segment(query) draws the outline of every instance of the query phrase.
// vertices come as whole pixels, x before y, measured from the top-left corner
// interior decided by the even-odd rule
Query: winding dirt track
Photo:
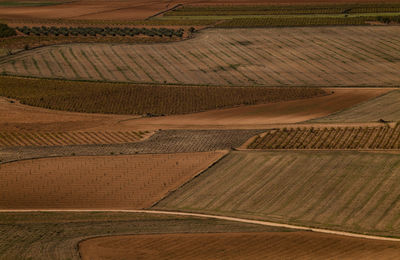
[[[286,224],[264,221],[230,217],[214,215],[202,214],[183,212],[149,210],[90,210],[0,210],[0,213],[13,212],[74,212],[112,212],[135,213],[160,214],[165,215],[185,216],[206,218],[230,221],[251,224],[267,226],[278,227],[300,230],[311,231],[321,233],[339,235],[351,237],[369,239],[376,240],[391,241],[400,242],[400,238],[383,237],[379,236],[367,235],[347,232],[316,228],[308,227]]]

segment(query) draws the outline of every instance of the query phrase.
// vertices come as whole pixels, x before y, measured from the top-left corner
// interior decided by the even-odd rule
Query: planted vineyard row
[[[139,209],[149,207],[164,197],[168,192],[177,188],[192,178],[220,158],[226,152],[210,152],[206,153],[171,154],[157,155],[110,156],[100,157],[74,157],[41,159],[16,162],[0,165],[0,173],[1,177],[0,188],[2,192],[0,199],[0,209],[38,209],[61,208],[88,209]]]
[[[301,128],[287,129],[271,130],[264,134],[257,137],[248,147],[250,149],[400,149],[400,122],[393,127],[388,126],[380,127],[339,127],[317,128]]]
[[[51,35],[57,36],[61,35],[66,36],[132,36],[130,37],[142,35],[153,37],[155,36],[164,37],[171,37],[175,36],[181,38],[184,33],[183,27],[177,30],[173,29],[161,28],[153,28],[149,29],[145,28],[132,28],[126,27],[122,28],[116,27],[107,27],[103,28],[97,27],[54,27],[56,26],[48,27],[44,26],[38,27],[29,27],[25,26],[15,28],[20,32],[26,35],[44,36]]]
[[[109,45],[103,44],[73,44],[47,47],[31,50],[4,58],[0,62],[0,73],[14,75],[54,78],[164,84],[164,83],[236,86],[363,86],[398,86],[400,82],[400,45],[398,39],[400,28],[396,26],[388,27],[331,27],[322,29],[306,27],[302,28],[277,28],[245,30],[241,29],[227,30],[209,30],[199,35],[197,39],[166,44],[148,45],[138,44],[134,45],[122,44]]]
[[[0,77],[0,95],[17,99],[24,104],[52,109],[79,112],[125,114],[146,114],[150,116],[166,114],[180,114],[234,106],[244,104],[248,105],[293,100],[320,96],[328,94],[320,88],[274,88],[256,87],[252,88],[240,87],[235,88],[229,87],[160,86],[119,84],[87,82],[78,82],[54,80],[37,80],[18,78]]]
[[[148,134],[143,132],[71,132],[47,133],[39,132],[0,132],[0,147],[31,146],[54,146],[73,145],[96,144],[108,144],[129,143],[138,141]]]

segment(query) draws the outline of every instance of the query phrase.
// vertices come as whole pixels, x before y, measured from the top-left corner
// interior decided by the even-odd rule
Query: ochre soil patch
[[[209,128],[227,128],[234,129],[236,128],[259,129],[271,127],[271,125],[296,123],[311,119],[325,116],[330,114],[353,106],[357,104],[388,92],[391,89],[370,89],[366,88],[354,89],[339,88],[337,89],[327,89],[327,91],[334,91],[333,94],[326,96],[293,101],[266,104],[209,111],[193,114],[151,118],[141,118],[130,120],[126,120],[120,123],[123,126],[132,129],[145,129],[152,130],[161,128],[166,129]]]
[[[76,157],[30,160],[11,163],[0,165],[0,209],[63,209],[67,208],[78,209],[137,209],[150,207],[171,191],[177,188],[198,174],[226,153],[221,151],[219,152],[172,154],[94,157]]]
[[[229,216],[262,219],[282,223],[286,223],[362,233],[391,236],[399,236],[400,218],[400,189],[398,184],[400,180],[400,158],[398,154],[380,153],[371,153],[348,151],[305,151],[255,152],[232,152],[204,173],[191,181],[159,202],[154,208],[165,210],[179,210]]]
[[[143,235],[125,236],[114,236],[89,239],[80,243],[79,248],[83,260],[96,259],[110,259],[114,260],[129,259],[395,259],[400,253],[400,242],[378,241],[346,237],[342,236],[309,232],[266,232],[263,233],[182,234]]]
[[[257,137],[248,147],[250,149],[400,149],[400,124],[395,123],[381,127],[345,127],[301,128],[279,129],[271,130]]]

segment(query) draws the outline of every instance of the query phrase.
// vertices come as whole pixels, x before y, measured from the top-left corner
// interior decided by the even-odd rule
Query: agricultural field
[[[225,152],[207,152],[205,153],[190,153],[154,155],[145,155],[94,157],[69,157],[31,160],[9,163],[0,165],[1,184],[0,209],[118,209],[135,209],[148,208],[161,199],[169,192],[177,188],[204,170],[210,165],[227,153]]]
[[[400,99],[400,91],[396,90],[372,99],[361,103],[350,108],[332,114],[328,116],[311,120],[308,122],[315,123],[337,123],[341,122],[350,123],[372,122],[382,120],[390,122],[391,121],[400,121],[400,103],[398,102]]]
[[[277,88],[255,87],[251,88],[239,87],[235,88],[227,87],[203,87],[195,86],[151,85],[117,84],[98,82],[78,82],[58,80],[41,80],[24,78],[0,77],[0,95],[18,100],[23,104],[57,110],[90,113],[144,115],[149,114],[150,116],[191,113],[215,109],[227,108],[242,105],[251,105],[285,101],[309,98],[328,95],[329,93],[319,88]]]
[[[249,144],[248,149],[343,149],[341,150],[351,149],[355,150],[360,149],[382,149],[400,150],[400,123],[392,125],[388,125],[381,127],[335,127],[313,128],[306,127],[302,128],[278,129],[269,131],[256,137],[253,142]]]
[[[0,132],[0,147],[30,146],[51,146],[74,145],[97,144],[105,144],[128,143],[136,142],[149,135],[149,133],[131,131],[133,132],[60,132],[56,133],[42,132]]]
[[[186,234],[145,235],[100,237],[84,241],[79,244],[80,252],[83,260],[96,259],[214,259],[340,259],[363,259],[367,258],[384,259],[394,259],[400,254],[400,246],[398,242],[376,241],[352,238],[323,234],[317,234],[310,232],[262,232],[262,233]]]
[[[208,170],[159,202],[154,208],[161,209],[195,212],[268,220],[280,223],[286,223],[363,233],[390,236],[399,236],[400,215],[398,206],[400,194],[399,184],[400,160],[399,154],[355,152],[298,152],[284,151],[282,152],[232,152]]]
[[[85,212],[43,213],[38,212],[34,213],[0,213],[0,247],[1,259],[20,259],[43,260],[65,259],[76,260],[80,259],[78,248],[78,242],[93,237],[116,235],[179,233],[236,232],[287,232],[287,229],[262,226],[218,220],[178,216],[168,216],[153,214],[121,213],[105,212]]]
[[[177,43],[152,45],[100,44],[73,44],[48,47],[22,52],[0,60],[0,70],[5,74],[37,77],[146,83],[155,83],[246,86],[368,86],[398,86],[400,82],[398,71],[400,70],[398,37],[400,30],[398,26],[378,27],[355,27],[284,28],[256,29],[249,30],[237,29],[229,30],[213,29],[202,32],[194,39]]]
[[[99,156],[122,155],[149,154],[193,153],[200,152],[209,152],[221,150],[228,150],[239,147],[250,138],[265,131],[266,130],[165,130],[157,132],[148,138],[139,142],[118,144],[88,145],[46,146],[28,146],[0,147],[0,163],[22,160],[38,158],[78,156]]]

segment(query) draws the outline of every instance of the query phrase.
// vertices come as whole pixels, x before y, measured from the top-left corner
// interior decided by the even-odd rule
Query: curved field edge
[[[276,233],[278,232],[248,233],[189,234],[167,234],[123,236],[112,236],[102,237],[85,240],[79,243],[79,250],[83,260],[88,259],[162,259],[166,258],[177,259],[283,259],[325,259],[338,258],[342,259],[371,258],[389,259],[398,255],[400,250],[399,242],[377,241],[326,234],[301,231],[302,232]]]
[[[90,113],[119,114],[135,114],[151,116],[173,114],[183,114],[215,109],[228,108],[243,105],[251,105],[302,99],[328,95],[322,88],[282,88],[260,87],[217,87],[157,85],[147,85],[119,83],[89,82],[37,79],[9,77],[0,77],[0,95],[18,100],[23,104],[50,109],[66,111]]]
[[[269,231],[276,232],[289,231],[288,229],[262,226],[258,225],[192,217],[178,216],[170,216],[140,213],[96,212],[11,212],[7,213],[0,213],[0,252],[3,259],[30,259],[34,260],[67,259],[76,260],[80,259],[78,248],[78,243],[83,240],[96,237],[115,235],[152,234],[173,233],[235,232],[258,232]]]
[[[94,210],[117,209],[138,209],[150,207],[165,196],[202,172],[226,155],[227,151],[217,151],[213,152],[168,154],[132,155],[106,156],[93,156],[48,158],[15,162],[0,165],[2,195],[0,199],[0,209],[6,210],[27,209],[90,209]]]
[[[400,202],[400,191],[397,187],[398,179],[397,174],[400,170],[400,160],[397,154],[355,152],[287,152],[232,152],[213,167],[155,205],[154,209],[194,212],[272,221],[279,223],[284,223],[358,233],[399,237],[398,203]]]
[[[238,86],[322,86],[396,86],[400,85],[398,54],[398,29],[395,25],[388,27],[345,27],[245,29],[226,30],[222,29],[214,29],[201,32],[196,39],[170,44],[142,45],[106,44],[76,44],[47,47],[21,53],[2,60],[0,67],[5,74],[27,76],[92,80],[134,82],[188,84]]]
[[[305,122],[308,123],[349,123],[366,122],[389,121],[400,121],[400,102],[398,102],[400,99],[400,90],[394,90],[356,105],[350,108],[342,110],[325,117],[313,119]]]

